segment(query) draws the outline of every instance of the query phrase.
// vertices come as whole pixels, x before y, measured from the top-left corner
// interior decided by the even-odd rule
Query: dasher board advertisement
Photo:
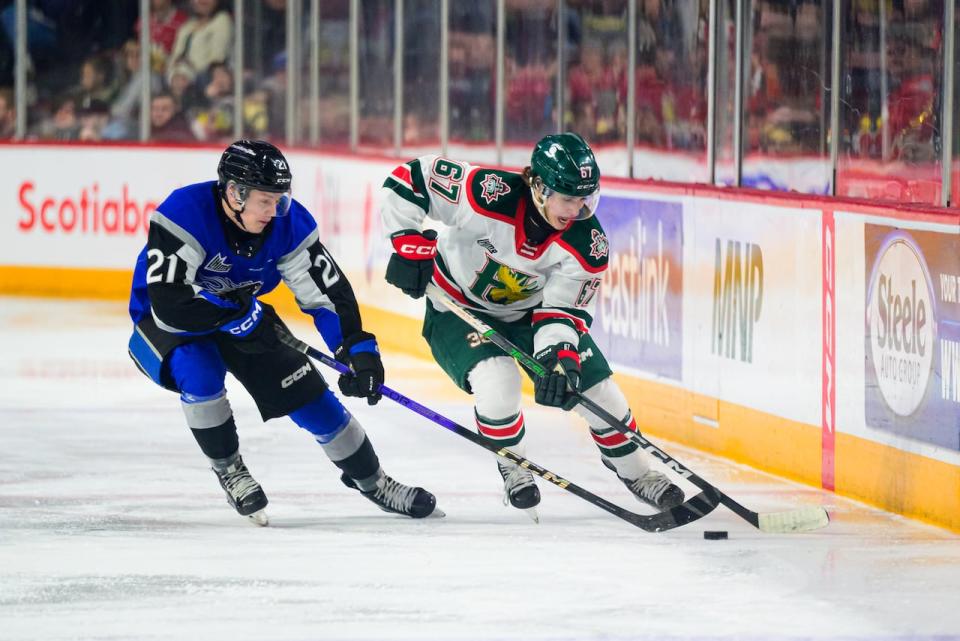
[[[692,391],[811,425],[821,424],[821,301],[822,277],[819,258],[821,250],[821,212],[817,210],[766,206],[762,204],[703,198],[691,201],[685,221],[684,288],[684,335],[686,339],[685,376]]]
[[[868,426],[955,451],[960,450],[960,256],[960,238],[957,234],[922,230],[912,230],[867,223],[864,230],[864,252],[866,263],[866,316],[864,324],[865,372],[865,418]]]
[[[683,207],[681,202],[647,199],[635,196],[605,195],[602,199],[597,215],[609,240],[609,261],[599,293],[595,319],[591,328],[591,335],[610,361],[640,371],[677,381],[682,381],[683,231]]]
[[[150,215],[173,189],[191,183],[215,178],[219,152],[190,149],[75,148],[51,146],[26,147],[4,147],[5,171],[0,174],[0,209],[3,213],[3,228],[0,234],[0,263],[7,265],[120,269],[131,268],[145,240]]]

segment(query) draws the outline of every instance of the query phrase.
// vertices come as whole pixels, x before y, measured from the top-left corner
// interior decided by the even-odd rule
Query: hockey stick
[[[678,527],[699,519],[711,512],[718,504],[718,498],[712,490],[706,490],[672,509],[651,515],[640,515],[621,508],[563,478],[531,461],[493,443],[485,438],[382,384],[380,390],[383,395],[437,424],[509,461],[517,464],[549,482],[647,532],[660,532]],[[351,372],[348,367],[293,336],[279,325],[276,330],[282,342],[342,374]]]
[[[755,527],[767,533],[782,533],[809,531],[825,527],[829,521],[828,513],[821,507],[808,507],[789,511],[759,514],[745,507],[699,476],[634,430],[581,393],[575,392],[579,402],[613,428],[628,438],[646,452],[661,460],[666,466],[704,491],[715,493],[721,503]],[[442,304],[502,350],[510,355],[536,376],[544,376],[546,372],[542,365],[488,325],[455,302],[435,285],[431,283],[426,291],[438,299]]]

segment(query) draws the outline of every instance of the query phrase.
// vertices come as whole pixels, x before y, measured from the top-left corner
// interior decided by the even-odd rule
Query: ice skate
[[[246,517],[252,522],[260,526],[266,526],[270,522],[264,509],[269,502],[260,485],[253,478],[238,454],[233,461],[222,470],[212,468],[225,492],[228,503],[237,510],[239,514]]]
[[[627,479],[617,476],[637,499],[658,510],[662,511],[667,510],[683,503],[685,496],[683,491],[669,480],[664,474],[653,470],[649,470],[637,479]],[[616,467],[605,457],[601,457],[603,464],[609,469],[617,473]]]
[[[424,518],[429,516],[442,517],[446,515],[440,510],[436,509],[436,500],[433,494],[419,487],[411,487],[398,482],[384,473],[377,482],[377,489],[367,492],[362,491],[348,475],[342,473],[341,480],[347,487],[358,490],[362,495],[375,504],[383,511],[408,516],[412,518]]]
[[[504,483],[504,503],[525,511],[534,522],[539,522],[539,517],[536,507],[540,501],[540,494],[532,473],[527,469],[511,462],[503,462],[498,459],[497,464]]]

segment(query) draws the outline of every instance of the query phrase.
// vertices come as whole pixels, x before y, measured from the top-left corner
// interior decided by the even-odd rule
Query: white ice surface
[[[374,407],[347,402],[370,435],[386,470],[397,479],[432,489],[447,517],[417,521],[384,514],[339,483],[337,471],[310,437],[285,418],[262,424],[251,399],[231,378],[228,383],[246,461],[270,498],[271,527],[257,529],[233,512],[185,426],[177,396],[154,386],[133,367],[125,353],[130,324],[120,303],[0,299],[0,639],[194,639],[203,640],[410,639],[891,640],[960,640],[960,536],[664,442],[669,452],[751,508],[762,512],[823,504],[834,518],[827,529],[804,535],[769,535],[758,532],[722,507],[703,520],[667,533],[649,534],[543,482],[539,526],[502,503],[493,455],[387,400]],[[527,453],[532,460],[627,508],[644,511],[600,462],[591,441],[569,415],[529,406]],[[430,363],[387,354],[388,385],[469,426],[471,405]],[[729,530],[729,541],[705,541],[702,530]],[[322,345],[308,325],[292,325],[300,335]]]

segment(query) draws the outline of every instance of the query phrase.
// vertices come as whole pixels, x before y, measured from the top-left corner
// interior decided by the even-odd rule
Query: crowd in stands
[[[706,93],[705,1],[641,0],[637,3],[636,129],[637,143],[676,150],[701,149],[705,146]],[[564,126],[599,144],[626,140],[628,54],[626,0],[566,0],[563,25],[564,59]],[[505,99],[505,139],[531,141],[557,129],[558,88],[557,43],[559,39],[556,1],[548,0],[506,0]],[[452,13],[450,40],[450,84],[451,138],[477,142],[493,138],[495,28],[493,12],[484,3],[465,3]]]
[[[98,0],[38,0],[31,2],[28,17],[29,90],[27,139],[67,141],[138,140],[143,83],[149,82],[151,99],[147,108],[151,125],[151,139],[158,142],[225,141],[233,138],[235,111],[233,92],[235,73],[232,58],[235,34],[231,3],[224,0],[150,0],[149,41],[149,77],[144,79],[141,67],[139,2],[135,0],[102,1]],[[0,17],[6,28],[0,49],[0,137],[12,137],[13,110],[11,57],[13,2],[0,3]],[[249,72],[243,77],[250,85],[244,113],[251,115],[244,129],[250,135],[266,135],[268,124],[256,102],[264,103],[259,80]],[[286,0],[263,0],[265,24],[283,23]]]
[[[232,138],[238,116],[246,135],[283,138],[288,67],[285,48],[287,0],[245,0],[245,67],[239,75],[233,57],[233,0],[150,0],[149,77],[141,77],[139,0],[30,0],[28,16],[28,139],[65,141],[138,140],[142,89],[149,82],[151,139],[170,142],[222,142]],[[565,0],[564,25],[557,25],[557,0],[506,0],[505,121],[507,141],[531,141],[557,129],[557,29],[564,29],[564,128],[579,132],[593,143],[624,142],[627,129],[628,18],[626,0]],[[841,145],[847,156],[923,161],[936,157],[945,0],[855,0],[845,4]],[[823,154],[827,140],[829,23],[820,0],[756,0],[750,4],[745,102],[745,150],[774,154]],[[638,145],[670,150],[702,152],[706,147],[708,0],[637,0],[634,139]],[[495,2],[450,3],[449,62],[450,135],[452,140],[487,143],[493,139],[495,104]],[[411,143],[438,139],[439,16],[435,2],[406,3],[404,140]],[[361,141],[389,146],[393,136],[393,4],[364,1],[361,5]],[[348,0],[323,0],[320,42],[320,128],[325,141],[344,142],[349,134]],[[0,140],[14,136],[16,119],[13,91],[13,0],[0,0]],[[727,128],[732,101],[733,1],[720,3],[719,126]],[[298,132],[306,131],[309,113],[303,97],[298,104]],[[305,55],[294,67],[306,85],[309,70]],[[234,85],[243,82],[243,105],[234,105]],[[303,43],[309,42],[304,14]]]

